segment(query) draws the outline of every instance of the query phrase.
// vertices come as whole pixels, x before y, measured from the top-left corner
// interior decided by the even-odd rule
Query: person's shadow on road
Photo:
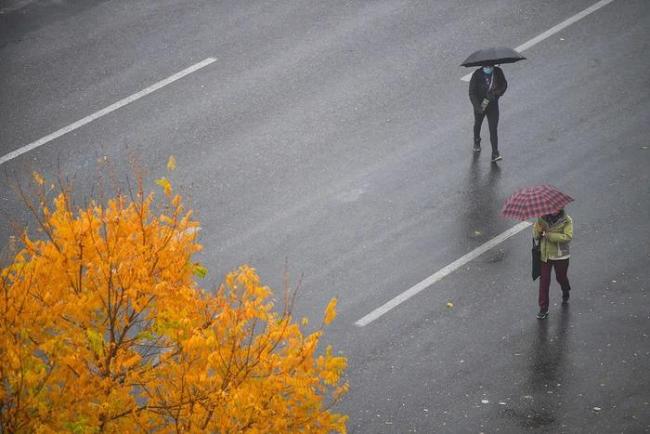
[[[532,362],[530,372],[530,383],[534,392],[541,391],[560,384],[565,377],[565,358],[567,350],[567,337],[569,329],[570,319],[570,310],[569,305],[562,305],[562,309],[557,315],[559,318],[557,332],[554,337],[549,338],[548,331],[553,315],[546,320],[538,321],[536,338],[533,342],[531,358]]]
[[[528,411],[528,420],[526,424],[528,428],[535,428],[549,425],[557,421],[557,412],[560,408],[558,404],[562,399],[562,392],[566,387],[566,382],[570,375],[567,364],[568,342],[571,315],[569,305],[562,305],[561,311],[557,313],[558,318],[556,333],[549,336],[549,329],[552,324],[552,319],[555,315],[550,316],[547,320],[537,321],[536,334],[533,339],[530,357],[531,363],[529,369],[529,386],[532,392],[532,398],[531,407]]]
[[[483,176],[483,166],[480,161],[480,153],[474,153],[469,169],[463,199],[466,208],[462,210],[463,222],[461,229],[463,233],[461,239],[468,240],[468,248],[476,247],[477,242],[481,243],[493,236],[497,227],[501,205],[499,199],[499,186],[501,175],[501,168],[496,164],[491,164],[487,176]]]

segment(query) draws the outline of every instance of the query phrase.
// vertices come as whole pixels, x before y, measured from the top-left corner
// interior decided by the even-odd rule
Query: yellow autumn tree
[[[154,194],[145,195],[141,186],[130,196],[118,194],[104,204],[93,202],[83,208],[73,209],[69,194],[60,191],[51,202],[46,199],[44,179],[35,174],[41,193],[34,209],[42,235],[36,239],[25,233],[0,276],[0,431],[9,433],[92,432],[203,432],[232,433],[346,432],[346,416],[332,412],[332,406],[349,388],[342,378],[347,359],[334,355],[331,347],[318,351],[324,327],[334,319],[336,302],[333,298],[325,310],[321,326],[314,332],[305,332],[306,319],[299,324],[292,318],[288,301],[277,307],[272,303],[272,292],[249,265],[232,271],[216,291],[204,290],[195,282],[206,270],[191,259],[201,248],[196,239],[198,225],[166,179],[157,180],[165,192],[157,203]]]

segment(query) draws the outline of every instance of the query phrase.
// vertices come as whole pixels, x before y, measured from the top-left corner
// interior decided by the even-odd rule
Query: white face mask
[[[490,74],[493,72],[493,67],[483,67],[483,71],[484,73],[489,75]]]

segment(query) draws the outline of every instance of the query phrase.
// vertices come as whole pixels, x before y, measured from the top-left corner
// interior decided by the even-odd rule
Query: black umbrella
[[[492,65],[498,64],[513,63],[525,59],[521,54],[515,50],[507,47],[494,47],[490,48],[482,49],[471,54],[460,66],[470,67]]]

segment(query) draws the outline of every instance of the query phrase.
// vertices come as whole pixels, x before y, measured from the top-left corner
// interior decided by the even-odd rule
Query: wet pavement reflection
[[[565,363],[567,347],[567,337],[569,329],[570,319],[570,309],[569,305],[562,305],[561,311],[553,314],[546,320],[537,321],[537,333],[533,342],[531,351],[530,384],[533,391],[536,392],[544,391],[546,393],[548,389],[562,383],[566,376],[565,367]],[[557,331],[549,338],[549,329],[554,318],[560,317],[557,323]]]
[[[496,164],[490,164],[487,174],[484,174],[484,162],[480,161],[480,153],[474,153],[468,172],[464,197],[465,208],[462,213],[463,221],[461,228],[463,232],[461,239],[470,240],[469,247],[475,247],[476,241],[481,243],[495,235],[497,223],[501,218],[499,214],[501,209],[500,188],[501,168]]]
[[[546,320],[537,321],[536,328],[536,333],[533,339],[530,354],[529,377],[528,384],[532,395],[531,406],[527,411],[525,425],[530,428],[535,428],[557,423],[562,416],[563,400],[566,399],[563,392],[566,388],[571,375],[567,360],[567,356],[569,345],[568,341],[571,320],[570,305],[562,305],[561,310],[554,313]]]

